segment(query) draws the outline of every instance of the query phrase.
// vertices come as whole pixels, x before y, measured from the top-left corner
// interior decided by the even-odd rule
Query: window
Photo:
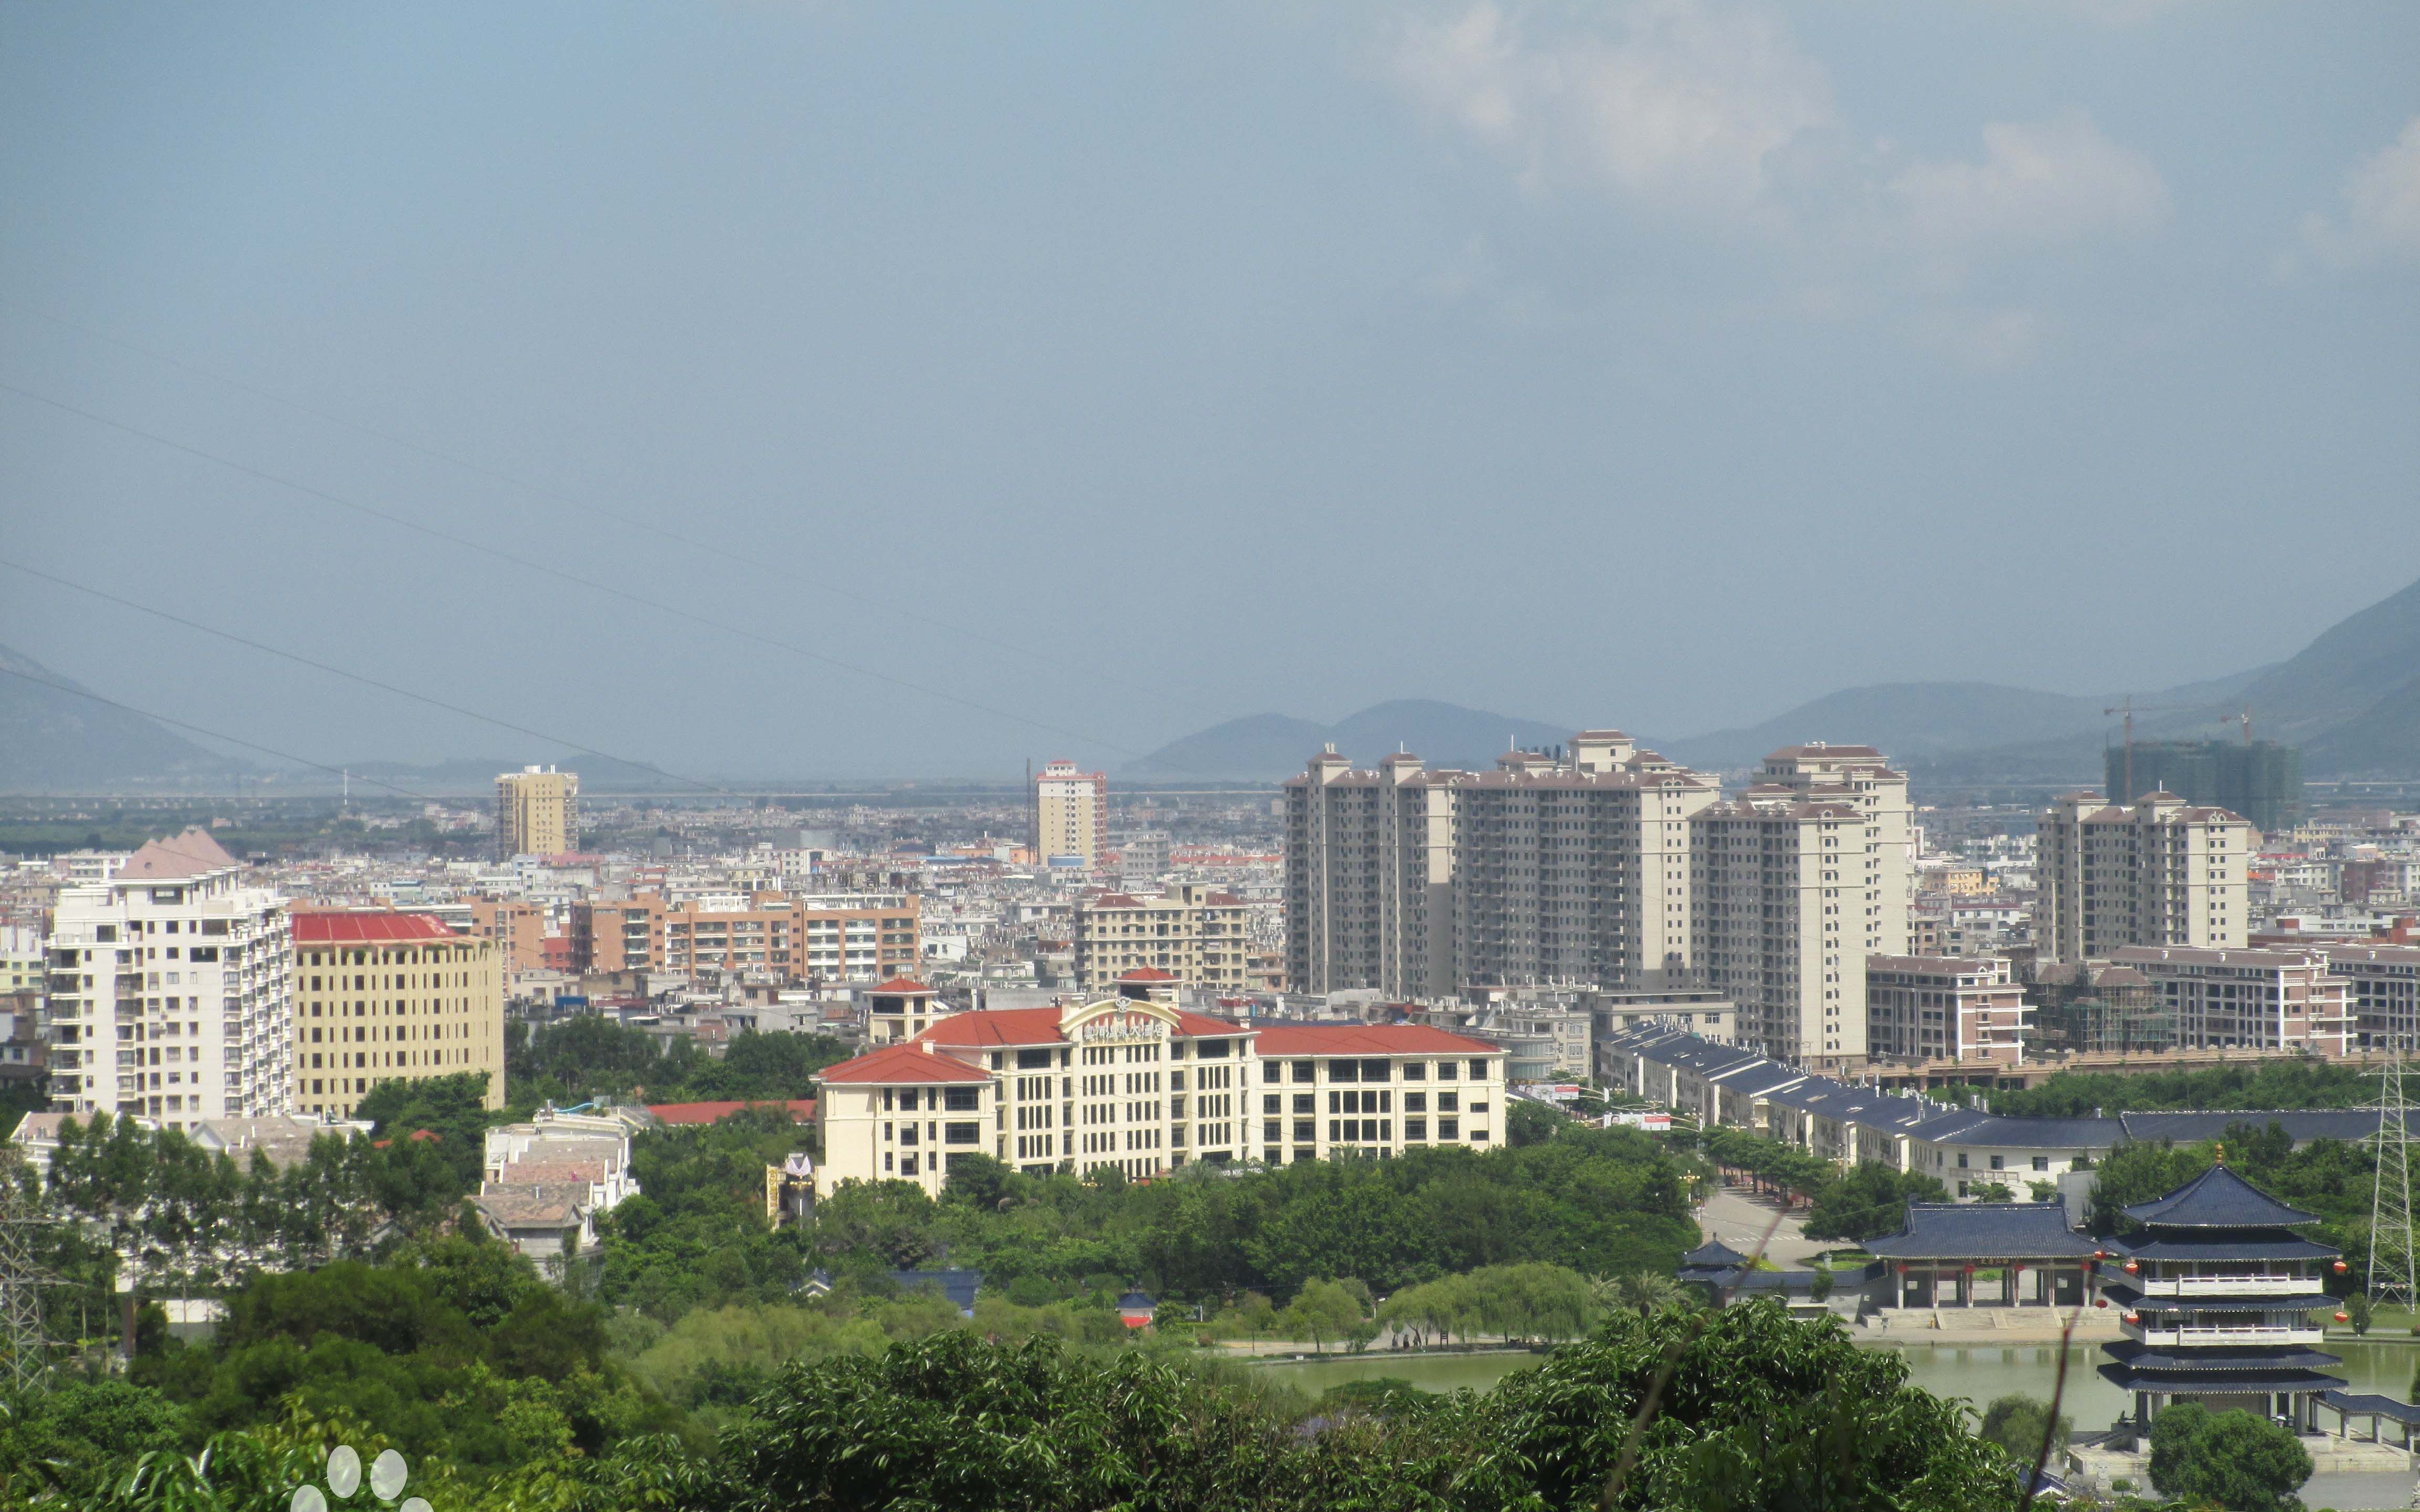
[[[974,1145],[979,1143],[980,1126],[975,1120],[948,1122],[943,1127],[943,1143],[950,1145]]]
[[[1419,1114],[1427,1112],[1427,1094],[1422,1092],[1406,1091],[1404,1107],[1406,1114]]]
[[[945,1089],[943,1096],[943,1107],[950,1111],[976,1111],[979,1107],[980,1087],[954,1087]]]
[[[1442,1140],[1452,1140],[1460,1137],[1458,1119],[1442,1118],[1437,1120],[1437,1137]]]
[[[1424,1141],[1427,1136],[1427,1120],[1423,1118],[1407,1118],[1404,1121],[1404,1136],[1407,1141]]]
[[[1312,1142],[1316,1137],[1315,1119],[1298,1119],[1294,1121],[1294,1139],[1297,1144]]]
[[[1282,1113],[1282,1096],[1279,1094],[1268,1094],[1264,1097],[1264,1113],[1269,1115]]]
[[[1309,1060],[1297,1060],[1291,1063],[1291,1081],[1299,1084],[1310,1084],[1315,1082],[1315,1062]]]
[[[1384,1083],[1390,1080],[1390,1062],[1385,1059],[1365,1059],[1360,1062],[1360,1079],[1365,1083]]]
[[[1441,1113],[1455,1113],[1459,1111],[1459,1093],[1454,1091],[1441,1091],[1436,1096],[1436,1110]]]
[[[1017,1052],[1017,1066],[1018,1070],[1047,1069],[1052,1065],[1051,1053],[1048,1049],[1022,1049]]]
[[[2001,1170],[2005,1168],[2005,1156],[1995,1154],[1990,1157],[1990,1165],[1993,1170]]]
[[[1958,1154],[1957,1163],[1958,1167],[1962,1169],[1969,1167],[1969,1156],[1967,1152],[1962,1151]]]
[[[1361,1064],[1358,1060],[1347,1059],[1331,1059],[1328,1063],[1328,1080],[1332,1083],[1354,1083],[1358,1081]]]
[[[2032,1168],[2037,1171],[2048,1171],[2050,1167],[2050,1161],[2048,1156],[2034,1156],[2031,1162]]]

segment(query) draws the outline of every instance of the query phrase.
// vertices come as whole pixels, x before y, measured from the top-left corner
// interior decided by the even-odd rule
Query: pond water
[[[1537,1366],[1543,1357],[1522,1351],[1403,1354],[1376,1351],[1359,1355],[1337,1354],[1301,1360],[1278,1360],[1256,1365],[1314,1396],[1346,1381],[1388,1377],[1404,1380],[1422,1390],[1444,1392],[1465,1387],[1486,1391],[1510,1371]],[[2056,1345],[1948,1346],[1877,1341],[1868,1347],[1895,1350],[1908,1360],[1912,1382],[1940,1396],[1964,1396],[1980,1406],[1997,1396],[2016,1393],[2048,1399],[2055,1382],[2059,1350]],[[2352,1389],[2409,1400],[2414,1368],[2420,1366],[2420,1347],[2401,1342],[2331,1340],[2324,1348],[2345,1361],[2335,1371]],[[2082,1432],[2104,1428],[2132,1404],[2128,1396],[2102,1378],[2097,1367],[2106,1360],[2098,1344],[2070,1345],[2065,1410]]]
[[[1872,1347],[1895,1349],[1908,1360],[1912,1382],[1937,1395],[1963,1396],[1980,1406],[2000,1396],[2019,1394],[2048,1399],[2055,1380],[2059,1351],[2057,1345],[1965,1347],[1886,1342]],[[2414,1368],[2420,1365],[2420,1349],[2409,1343],[2332,1339],[2320,1348],[2344,1361],[2330,1372],[2343,1378],[2351,1391],[2410,1400]],[[2081,1432],[2102,1429],[2132,1406],[2131,1396],[2101,1377],[2098,1368],[2107,1358],[2097,1344],[2070,1345],[2064,1410]]]
[[[1358,1355],[1336,1354],[1301,1360],[1278,1360],[1254,1365],[1314,1396],[1335,1386],[1356,1381],[1387,1378],[1403,1380],[1421,1390],[1442,1393],[1466,1387],[1485,1392],[1511,1371],[1535,1367],[1544,1357],[1526,1351],[1395,1353],[1382,1350]]]

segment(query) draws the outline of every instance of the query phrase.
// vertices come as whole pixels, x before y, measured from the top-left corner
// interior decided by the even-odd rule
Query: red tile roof
[[[988,1082],[989,1072],[951,1057],[929,1050],[920,1043],[911,1041],[887,1046],[819,1072],[817,1079],[826,1084],[909,1085],[913,1084]]]
[[[950,1015],[932,1025],[919,1038],[936,1044],[960,1046],[1024,1046],[1066,1043],[1060,1028],[1061,1011],[1056,1008],[977,1011]]]
[[[648,1111],[661,1122],[670,1125],[695,1125],[711,1124],[731,1114],[750,1108],[764,1107],[786,1109],[795,1122],[812,1122],[815,1119],[816,1103],[812,1099],[797,1099],[781,1102],[716,1101],[648,1105]]]
[[[870,989],[872,994],[895,995],[933,994],[935,989],[919,981],[903,977],[892,979]]]
[[[1123,973],[1115,980],[1119,981],[1144,982],[1172,981],[1177,980],[1173,974],[1153,966],[1140,966]]]
[[[427,914],[409,914],[384,910],[296,910],[291,918],[292,938],[295,944],[384,944],[454,940],[457,936],[438,918]]]
[[[1257,1053],[1265,1058],[1291,1056],[1493,1055],[1500,1053],[1492,1045],[1424,1025],[1312,1025],[1270,1023],[1260,1026]]]
[[[1247,1036],[1256,1033],[1251,1027],[1229,1020],[1179,1010],[1177,1016],[1177,1030],[1180,1035],[1192,1038]]]

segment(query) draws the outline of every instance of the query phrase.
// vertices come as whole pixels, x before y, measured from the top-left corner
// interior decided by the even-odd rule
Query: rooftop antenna
[[[2244,744],[2248,747],[2254,744],[2252,712],[2248,704],[2243,709],[2240,717]]]

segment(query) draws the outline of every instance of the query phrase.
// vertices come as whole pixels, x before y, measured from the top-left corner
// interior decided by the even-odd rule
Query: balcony
[[[2324,1288],[2320,1277],[2290,1274],[2240,1274],[2149,1278],[2128,1277],[2125,1282],[2149,1297],[2213,1297],[2319,1293]]]
[[[2316,1321],[2307,1323],[2235,1326],[2193,1326],[2154,1329],[2142,1324],[2123,1324],[2124,1335],[2146,1344],[2178,1347],[2211,1346],[2258,1346],[2323,1343],[2325,1330]]]

